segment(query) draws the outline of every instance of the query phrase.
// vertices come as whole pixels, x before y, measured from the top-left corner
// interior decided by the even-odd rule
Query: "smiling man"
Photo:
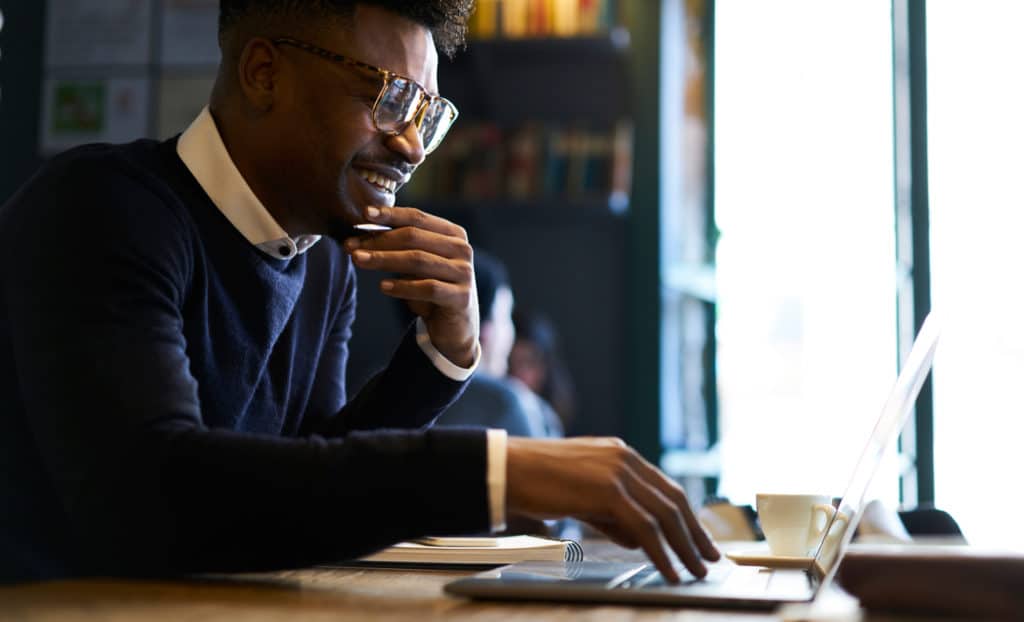
[[[405,538],[500,529],[507,511],[536,517],[577,516],[624,544],[643,547],[671,579],[667,545],[698,575],[717,553],[694,518],[681,489],[616,439],[541,440],[508,438],[500,430],[430,429],[431,422],[461,393],[481,354],[471,247],[461,227],[413,208],[395,206],[395,193],[440,141],[458,113],[439,93],[436,48],[449,52],[461,44],[471,0],[221,0],[222,62],[210,104],[183,134],[170,140],[84,146],[56,157],[0,210],[0,237],[8,255],[0,272],[0,386],[6,401],[0,416],[0,579],[11,581],[94,575],[138,576],[293,567],[362,555]],[[355,396],[347,396],[344,378],[356,298],[355,268],[399,274],[382,282],[382,293],[406,301],[417,317],[388,365]],[[385,226],[385,231],[365,235],[354,227],[367,222]]]

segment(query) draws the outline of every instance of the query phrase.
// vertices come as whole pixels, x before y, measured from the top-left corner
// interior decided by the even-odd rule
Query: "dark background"
[[[5,201],[36,169],[41,161],[38,155],[39,120],[41,103],[44,39],[44,1],[1,0],[0,7],[4,15],[4,26],[0,33],[0,201]]]

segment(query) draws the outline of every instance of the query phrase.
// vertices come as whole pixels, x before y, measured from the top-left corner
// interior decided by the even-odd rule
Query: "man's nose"
[[[395,135],[388,136],[385,142],[389,149],[401,155],[411,165],[416,166],[422,163],[426,155],[420,134],[417,125],[415,121],[411,121],[407,125],[401,132]]]

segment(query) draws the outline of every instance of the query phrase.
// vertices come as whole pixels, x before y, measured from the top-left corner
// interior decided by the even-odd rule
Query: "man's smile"
[[[397,189],[408,181],[410,175],[404,175],[388,167],[382,167],[370,168],[358,165],[353,167],[357,174],[378,191],[393,195],[396,193]]]

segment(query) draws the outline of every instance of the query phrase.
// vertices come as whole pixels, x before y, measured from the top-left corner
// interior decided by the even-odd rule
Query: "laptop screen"
[[[850,481],[838,505],[838,510],[831,518],[815,555],[814,570],[816,575],[822,579],[819,584],[819,590],[829,583],[835,575],[841,558],[853,536],[860,519],[868,490],[887,449],[898,437],[912,411],[918,394],[930,370],[939,336],[939,322],[934,312],[926,317],[905,363],[859,458]]]

